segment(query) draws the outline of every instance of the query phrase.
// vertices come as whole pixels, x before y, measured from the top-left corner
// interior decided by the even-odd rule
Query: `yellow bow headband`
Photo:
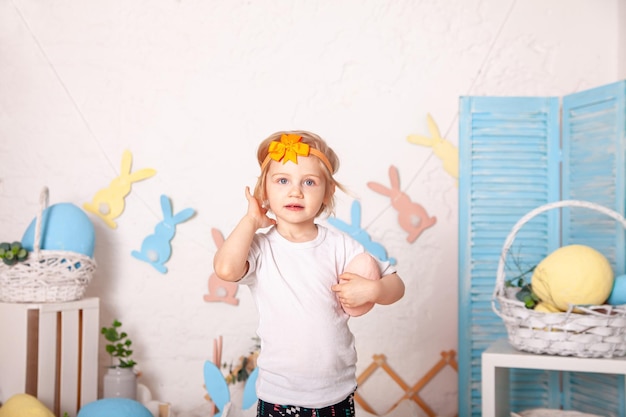
[[[282,134],[280,141],[273,141],[269,143],[268,154],[260,166],[262,171],[272,159],[278,161],[283,161],[283,164],[290,160],[296,164],[298,155],[307,157],[310,154],[314,155],[320,159],[328,169],[331,174],[333,173],[333,168],[331,163],[322,152],[314,148],[311,148],[308,144],[301,142],[302,137],[296,134]]]

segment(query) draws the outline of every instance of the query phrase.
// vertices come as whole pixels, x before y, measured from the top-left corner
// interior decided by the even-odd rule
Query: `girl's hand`
[[[248,201],[248,207],[247,216],[252,219],[255,223],[257,229],[264,228],[277,224],[275,220],[267,216],[267,209],[263,208],[261,204],[250,192],[250,188],[247,186],[245,190],[246,198]]]
[[[344,307],[353,308],[358,307],[369,302],[374,302],[378,297],[380,280],[370,280],[356,274],[346,272],[339,276],[340,283],[336,284],[331,287],[331,290],[335,292],[339,299],[339,300]]]

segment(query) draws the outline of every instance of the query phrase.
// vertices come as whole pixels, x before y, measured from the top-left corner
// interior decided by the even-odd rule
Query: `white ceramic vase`
[[[137,377],[132,368],[111,367],[107,369],[107,372],[104,376],[103,383],[103,398],[111,398],[115,397],[128,398],[136,400],[137,396]]]

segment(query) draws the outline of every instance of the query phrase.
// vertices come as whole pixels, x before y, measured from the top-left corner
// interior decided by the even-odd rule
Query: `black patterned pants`
[[[337,404],[321,408],[314,409],[295,406],[272,404],[259,399],[257,409],[257,417],[355,417],[354,402],[354,394],[350,394],[346,399]]]

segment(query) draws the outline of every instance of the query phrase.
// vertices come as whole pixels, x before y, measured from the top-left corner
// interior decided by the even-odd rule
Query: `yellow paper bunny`
[[[424,146],[432,147],[434,153],[443,163],[443,167],[446,172],[456,179],[458,186],[458,180],[459,174],[458,169],[459,163],[458,150],[452,143],[441,137],[440,130],[429,113],[427,119],[428,127],[431,137],[414,134],[407,137],[407,140],[411,143]]]
[[[117,225],[114,219],[120,216],[125,207],[125,197],[130,193],[132,183],[151,177],[157,173],[154,169],[147,168],[131,173],[132,157],[131,152],[127,150],[123,152],[120,175],[112,180],[108,187],[98,191],[93,198],[91,203],[84,203],[83,208],[99,217],[111,228],[115,229]]]

